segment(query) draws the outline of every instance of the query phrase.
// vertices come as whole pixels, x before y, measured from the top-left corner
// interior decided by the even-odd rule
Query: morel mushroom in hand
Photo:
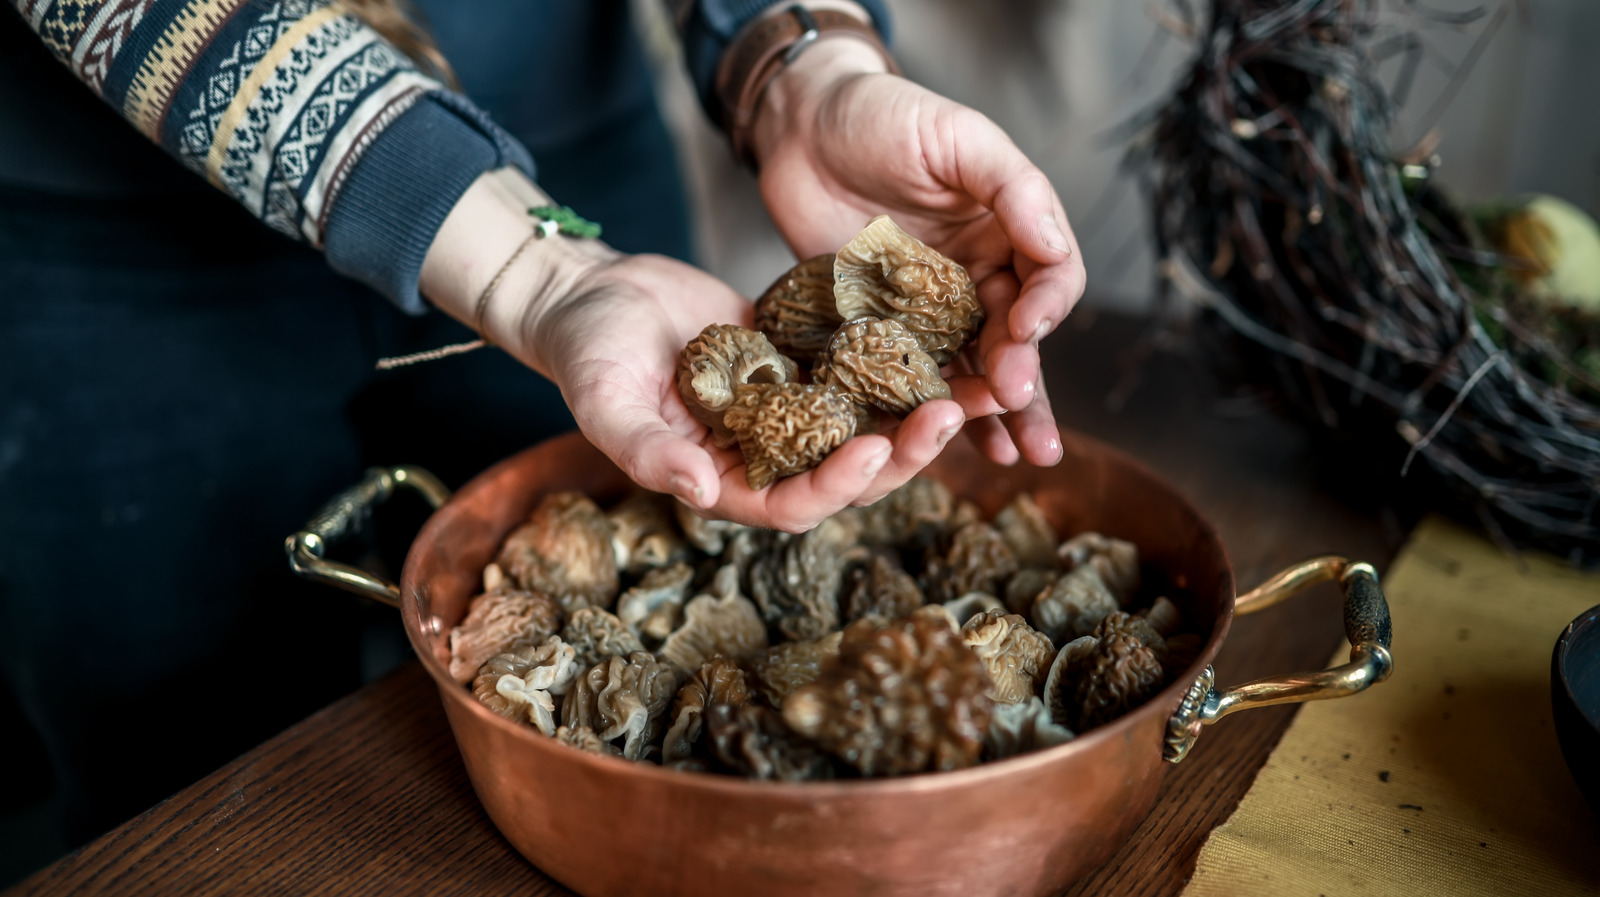
[[[706,327],[699,336],[689,342],[681,352],[677,380],[679,392],[692,415],[711,428],[715,443],[721,447],[732,447],[736,436],[724,422],[724,413],[734,404],[737,387],[749,384],[778,384],[796,382],[799,370],[795,362],[780,353],[761,333],[732,324],[714,324]]]
[[[788,357],[808,363],[826,349],[835,332],[844,321],[838,312],[833,290],[835,254],[829,253],[803,261],[778,278],[755,303],[755,325],[776,348]]]
[[[896,319],[908,329],[938,366],[950,363],[979,330],[985,317],[966,269],[906,232],[887,216],[877,216],[837,253],[834,267],[836,307],[844,321],[866,316]]]
[[[814,382],[833,388],[850,398],[861,410],[857,418],[871,419],[870,408],[876,408],[902,418],[929,399],[951,399],[951,388],[940,376],[939,365],[922,349],[918,340],[904,325],[893,319],[860,318],[843,325],[832,338],[813,375]]]
[[[728,429],[735,435],[746,462],[746,480],[751,489],[763,489],[780,478],[803,472],[817,466],[827,455],[854,435],[857,420],[853,403],[835,391],[815,384],[782,383],[778,384],[749,384],[738,387],[732,405],[728,407],[723,419]]]

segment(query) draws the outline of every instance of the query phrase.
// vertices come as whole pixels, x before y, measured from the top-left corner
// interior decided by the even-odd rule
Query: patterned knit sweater
[[[535,173],[525,142],[568,135],[601,109],[648,97],[645,69],[626,18],[627,0],[425,0],[419,3],[470,92],[492,98],[494,115],[430,77],[335,0],[12,0],[26,25],[67,69],[139,132],[275,230],[323,250],[332,267],[373,287],[411,312],[425,309],[416,289],[423,257],[449,210],[474,179],[487,170],[512,164]],[[717,59],[734,34],[775,0],[680,0],[670,3],[684,40],[686,60],[703,100],[709,101]],[[865,3],[883,28],[888,22],[880,0]],[[494,120],[513,119],[515,137]],[[33,88],[0,83],[0,101],[4,91]],[[531,54],[536,69],[515,67]],[[48,154],[41,135],[34,155]],[[5,104],[0,102],[0,130],[5,130]],[[0,179],[6,178],[6,159],[0,153]]]

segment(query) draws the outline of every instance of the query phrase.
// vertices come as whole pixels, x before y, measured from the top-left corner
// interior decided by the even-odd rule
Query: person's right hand
[[[709,323],[752,325],[753,307],[748,300],[708,273],[666,257],[637,255],[593,262],[556,297],[520,319],[519,357],[559,385],[583,433],[635,481],[649,489],[676,494],[705,515],[788,531],[802,531],[845,507],[897,487],[929,463],[965,420],[955,401],[935,401],[920,407],[888,435],[856,436],[835,451],[817,468],[754,491],[747,485],[740,451],[715,448],[708,429],[689,414],[675,387],[680,350]]]

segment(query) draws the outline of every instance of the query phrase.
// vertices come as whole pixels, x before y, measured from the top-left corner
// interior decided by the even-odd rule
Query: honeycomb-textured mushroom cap
[[[835,254],[827,253],[803,261],[779,277],[755,302],[755,325],[779,351],[788,357],[808,363],[826,349],[833,334],[843,321],[837,310],[833,289]]]
[[[639,638],[619,617],[599,608],[586,607],[571,613],[561,633],[563,640],[575,649],[578,666],[585,670],[611,656],[625,656],[645,649]]]
[[[847,323],[836,332],[817,364],[813,381],[838,390],[859,405],[874,407],[903,418],[922,403],[935,399],[950,399],[950,385],[940,377],[939,365],[922,349],[918,340],[904,325],[893,319],[862,318]]]
[[[1139,552],[1132,543],[1093,532],[1085,532],[1061,544],[1058,551],[1058,557],[1064,569],[1071,570],[1084,566],[1093,567],[1106,587],[1122,606],[1127,606],[1132,600],[1141,580]]]
[[[1028,616],[1033,625],[1058,645],[1088,634],[1109,614],[1119,608],[1119,602],[1106,586],[1095,566],[1086,564],[1058,578],[1034,602]]]
[[[673,704],[671,722],[664,738],[662,760],[666,762],[688,759],[695,751],[703,730],[703,717],[707,708],[716,705],[740,706],[749,701],[752,695],[745,673],[735,662],[718,654],[707,660],[692,677],[680,687]]]
[[[1121,631],[1114,626],[1097,628],[1097,633],[1078,638],[1061,648],[1046,680],[1043,698],[1055,721],[1079,733],[1114,720],[1154,695],[1164,685],[1164,672],[1154,650],[1136,635]]]
[[[495,713],[508,719],[529,723],[548,736],[556,730],[553,695],[565,694],[574,684],[581,669],[574,663],[575,651],[556,636],[550,636],[538,644],[494,656],[483,664],[473,681],[473,692],[476,698]]]
[[[762,696],[775,706],[780,706],[783,700],[801,686],[814,682],[820,674],[823,664],[827,659],[838,655],[843,631],[837,631],[813,640],[781,643],[770,647],[750,664]]]
[[[980,659],[994,684],[991,695],[997,703],[1016,704],[1036,695],[1043,684],[1055,655],[1055,648],[1047,638],[1033,629],[1023,617],[1000,610],[991,610],[967,620],[962,628],[963,639]]]
[[[724,414],[734,404],[737,387],[749,384],[779,384],[796,382],[799,369],[794,361],[781,353],[759,332],[732,324],[714,324],[708,326],[680,352],[677,378],[679,393],[692,415],[711,429],[715,443],[724,448],[734,444],[735,435],[726,424]]]
[[[927,602],[915,580],[889,551],[873,550],[864,563],[852,566],[847,572],[841,603],[846,623],[870,616],[893,618],[907,615]]]
[[[963,267],[904,231],[887,216],[877,216],[836,254],[834,268],[836,309],[845,321],[866,316],[896,319],[916,335],[917,341],[938,366],[948,364],[977,333],[985,318],[971,279]]]
[[[977,761],[994,706],[988,694],[992,684],[981,662],[940,614],[919,613],[882,624],[866,618],[845,629],[838,657],[825,663],[817,681],[796,690],[783,703],[783,717],[793,729],[867,775],[898,775],[963,768]]]
[[[496,560],[497,564],[520,589],[551,595],[569,612],[585,606],[611,607],[620,588],[609,520],[595,503],[580,493],[568,491],[546,494],[527,520],[507,537]]]
[[[672,665],[659,662],[650,653],[641,651],[624,657],[612,656],[594,666],[578,677],[572,689],[567,692],[561,711],[561,724],[571,727],[585,726],[593,730],[603,742],[623,737],[622,756],[631,760],[642,759],[659,731],[659,723],[676,691],[680,674]]]
[[[472,599],[466,617],[452,629],[449,638],[451,652],[450,673],[459,684],[467,684],[476,676],[478,669],[490,657],[538,642],[559,632],[566,617],[559,603],[548,595],[509,588],[509,583],[500,582],[500,590],[487,592]]]
[[[746,480],[751,489],[761,489],[781,478],[806,471],[820,464],[827,455],[854,435],[856,426],[855,406],[849,399],[822,385],[790,383],[769,384],[756,383],[738,386],[733,403],[724,414],[724,423],[736,437],[746,463]]]
[[[685,607],[683,624],[662,643],[659,654],[686,673],[696,670],[711,657],[720,654],[735,660],[753,659],[768,647],[767,629],[756,606],[741,594],[738,583],[738,569],[732,565],[725,565],[716,573],[710,592],[693,598]]]
[[[922,579],[923,590],[930,600],[942,603],[955,600],[974,591],[993,595],[1001,595],[1005,582],[1019,569],[1016,557],[999,532],[989,523],[974,522],[954,532],[948,551],[931,559]]]
[[[1022,567],[1050,569],[1058,566],[1058,540],[1053,527],[1036,501],[1027,492],[1019,494],[996,514],[992,522],[1014,554]]]
[[[808,531],[799,535],[775,534],[771,549],[752,562],[746,574],[751,594],[765,621],[782,637],[800,641],[814,639],[839,628],[839,601],[848,552],[855,544],[856,529],[831,516]]]

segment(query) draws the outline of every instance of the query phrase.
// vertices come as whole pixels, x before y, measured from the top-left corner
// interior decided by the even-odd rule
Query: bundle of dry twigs
[[[1391,456],[1409,489],[1441,489],[1429,502],[1476,514],[1498,539],[1552,549],[1581,565],[1600,564],[1600,384],[1516,314],[1510,279],[1494,273],[1504,261],[1473,242],[1472,228],[1429,183],[1421,159],[1399,160],[1387,141],[1395,105],[1375,76],[1374,41],[1382,37],[1375,0],[1211,0],[1208,15],[1191,17],[1198,54],[1173,98],[1161,108],[1135,153],[1148,187],[1165,284],[1197,300],[1235,338],[1252,376],[1268,381],[1308,418],[1344,439]]]

